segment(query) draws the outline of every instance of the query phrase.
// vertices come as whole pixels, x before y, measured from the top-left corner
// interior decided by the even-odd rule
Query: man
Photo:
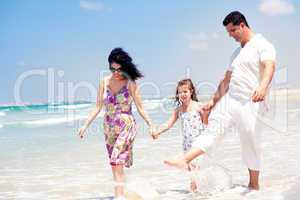
[[[209,153],[223,137],[230,127],[235,127],[239,134],[240,138],[242,153],[242,157],[249,171],[249,181],[248,188],[259,190],[260,153],[260,137],[262,129],[262,123],[259,119],[259,116],[265,103],[264,101],[275,70],[275,60],[276,54],[273,45],[269,42],[260,34],[255,34],[250,28],[243,14],[237,11],[234,11],[227,15],[222,22],[230,36],[240,43],[240,47],[235,50],[230,60],[230,65],[219,85],[213,97],[203,109],[205,111],[211,112],[211,119],[207,128],[202,135],[198,137],[191,150],[178,159],[166,160],[165,163],[172,166],[182,167],[197,157],[205,153]],[[219,106],[226,104],[226,109],[222,112],[214,107],[218,103]]]

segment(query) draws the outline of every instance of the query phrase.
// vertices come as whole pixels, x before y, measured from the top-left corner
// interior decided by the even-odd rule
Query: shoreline
[[[17,107],[36,106],[54,106],[65,105],[84,104],[95,104],[95,102],[91,101],[81,100],[77,100],[79,101],[73,101],[65,102],[67,101],[57,102],[53,102],[49,103],[44,101],[42,102],[37,102],[39,101],[33,102],[25,102],[20,104],[11,102],[9,103],[0,103],[0,109],[5,109],[5,107],[9,108],[10,107]],[[287,95],[288,98],[292,98],[293,100],[298,99],[300,99],[300,88],[279,88],[275,89],[271,89],[269,93],[269,95],[278,97],[282,97],[286,95]],[[212,93],[204,93],[206,94],[198,95],[198,96],[200,100],[207,100],[214,94]],[[173,97],[169,97],[165,96],[167,97],[156,98],[144,99],[144,101],[159,100],[167,99],[171,100],[175,98]]]

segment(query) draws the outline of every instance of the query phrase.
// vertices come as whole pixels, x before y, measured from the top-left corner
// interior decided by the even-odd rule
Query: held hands
[[[267,93],[267,87],[258,86],[260,87],[256,88],[254,92],[253,91],[252,100],[254,102],[259,102],[264,101],[265,98]]]
[[[155,134],[156,129],[154,125],[152,123],[149,128],[149,133],[152,138],[153,139],[154,139],[153,135]]]
[[[209,116],[209,115],[211,111],[215,105],[214,101],[212,100],[209,101],[209,102],[200,108],[200,112],[205,116]]]
[[[156,128],[154,124],[150,124],[149,127],[149,134],[151,135],[152,139],[155,139],[153,140],[158,139],[159,134],[157,134]]]
[[[160,135],[158,132],[153,132],[151,135],[153,139],[154,140],[158,139]]]
[[[211,111],[212,109],[215,105],[214,101],[212,100],[210,100],[207,104],[202,107],[203,110],[206,111]]]

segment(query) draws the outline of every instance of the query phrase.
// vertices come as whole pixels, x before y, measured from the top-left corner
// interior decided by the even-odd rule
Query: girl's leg
[[[115,184],[115,196],[116,198],[120,197],[124,197],[124,186],[125,180],[124,169],[123,171],[124,166],[122,165],[116,165],[112,166],[112,171]]]
[[[170,166],[187,169],[188,168],[188,164],[194,159],[199,156],[205,153],[204,151],[198,148],[193,148],[187,152],[182,156],[178,158],[174,159],[168,159],[164,161],[164,163]]]
[[[197,190],[197,183],[195,178],[194,173],[197,168],[195,165],[191,164],[189,164],[188,170],[190,171],[191,175],[190,175],[191,177],[190,188],[192,192],[196,192]]]
[[[196,192],[197,190],[197,185],[196,181],[192,179],[190,183],[190,188],[192,192]]]

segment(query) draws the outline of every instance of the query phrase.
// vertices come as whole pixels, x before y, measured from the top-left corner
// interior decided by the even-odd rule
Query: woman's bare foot
[[[192,192],[196,192],[197,190],[197,185],[196,181],[192,180],[194,181],[191,181],[190,186],[190,188]]]

